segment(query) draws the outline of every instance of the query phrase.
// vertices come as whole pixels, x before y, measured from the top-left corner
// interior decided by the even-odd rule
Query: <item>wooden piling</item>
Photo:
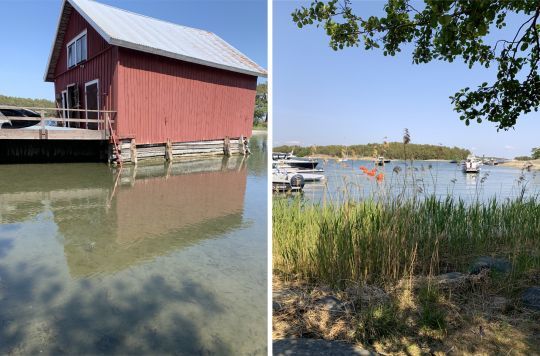
[[[130,148],[131,162],[135,165],[137,165],[138,161],[137,152],[136,142],[135,139],[131,139]]]
[[[227,135],[224,140],[224,144],[223,151],[225,156],[229,156],[231,155],[230,144],[230,139]]]
[[[172,144],[170,139],[168,139],[166,144],[165,157],[168,162],[172,162],[173,160],[173,155]]]

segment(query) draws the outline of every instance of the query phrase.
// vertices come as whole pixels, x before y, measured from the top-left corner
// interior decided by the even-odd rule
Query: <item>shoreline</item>
[[[499,162],[499,166],[515,168],[524,169],[530,164],[530,169],[535,170],[540,170],[540,159],[535,160],[525,161],[512,160],[500,163]]]
[[[509,160],[504,162],[500,162],[497,166],[505,167],[522,169],[526,169],[526,166],[529,165],[531,170],[540,170],[540,159],[536,160],[524,161],[513,160]],[[337,160],[341,159],[340,157],[328,155],[309,155],[304,157],[304,158],[324,160]],[[367,161],[372,162],[376,160],[375,158],[371,157],[350,157],[346,160]],[[422,160],[418,159],[412,161],[421,162],[449,162],[452,160],[444,159],[426,159]],[[401,162],[410,160],[387,158],[393,162],[397,161]]]
[[[340,157],[327,155],[309,155],[304,157],[305,158],[315,159],[330,160],[330,159],[335,160],[341,159]],[[372,157],[368,157],[363,156],[359,157],[348,157],[347,160],[368,161],[376,161],[377,159]],[[413,160],[415,161],[436,162],[449,162],[452,160],[444,159],[427,159],[425,160]],[[393,161],[410,161],[408,160],[400,159],[384,158]]]

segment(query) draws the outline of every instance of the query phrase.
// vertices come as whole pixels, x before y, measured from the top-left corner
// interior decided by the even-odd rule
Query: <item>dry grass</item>
[[[521,308],[516,298],[500,295],[490,275],[486,272],[476,276],[469,276],[461,283],[441,286],[426,278],[415,278],[404,280],[385,290],[377,287],[358,284],[341,291],[335,291],[328,287],[299,282],[285,282],[275,274],[273,282],[274,298],[273,339],[306,337],[345,341],[386,354],[419,355],[423,354],[490,355],[496,354],[531,355],[540,350],[540,326],[536,321],[540,317],[540,313]],[[330,310],[321,306],[319,300],[334,297],[341,301],[341,308]]]

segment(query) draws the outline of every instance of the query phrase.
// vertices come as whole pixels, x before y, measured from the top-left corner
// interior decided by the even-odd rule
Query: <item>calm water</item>
[[[459,165],[446,162],[430,161],[416,161],[411,166],[410,162],[394,161],[382,167],[375,167],[372,161],[351,160],[346,162],[338,162],[334,160],[320,161],[318,168],[324,168],[327,179],[324,184],[307,184],[304,190],[304,196],[309,199],[318,202],[325,200],[341,201],[345,197],[360,199],[372,196],[380,197],[393,198],[400,196],[412,196],[423,197],[433,195],[444,198],[449,195],[471,202],[477,199],[484,200],[494,197],[500,200],[515,198],[521,195],[531,196],[540,194],[540,172],[529,172],[514,168],[499,166],[483,166],[480,174],[463,174]],[[377,178],[368,176],[360,170],[361,165],[371,170],[377,168],[377,174],[384,173],[384,179],[378,183]]]
[[[167,165],[161,162],[118,171],[101,164],[23,165],[0,166],[0,354],[164,354],[266,354],[267,321],[266,312],[267,278],[267,215],[266,136],[255,136],[251,142],[252,155],[246,160],[239,158],[198,160]]]

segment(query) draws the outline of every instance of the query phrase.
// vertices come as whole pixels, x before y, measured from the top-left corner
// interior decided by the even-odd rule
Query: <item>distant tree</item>
[[[0,95],[0,105],[4,105],[24,107],[41,107],[50,108],[48,107],[55,108],[55,102],[45,99],[39,99],[23,98]]]
[[[268,114],[268,98],[267,83],[262,83],[257,85],[256,100],[255,104],[254,123],[257,124],[262,123],[266,123],[268,119],[267,120]]]
[[[540,147],[536,147],[538,148],[533,148],[532,151],[532,159],[540,159]]]
[[[406,152],[403,148],[405,142],[387,142],[384,146],[384,157],[391,159],[413,159],[420,160],[433,159],[456,160],[464,159],[471,153],[469,150],[456,147],[447,147],[439,145],[434,145],[414,144],[409,141],[406,145],[407,147]],[[366,157],[373,157],[378,155],[381,148],[381,144],[373,143],[368,144],[347,146],[339,145],[317,146],[315,151],[313,147],[289,146],[281,146],[273,148],[275,152],[289,152],[294,151],[297,156],[305,156],[315,154],[326,155],[334,157],[342,157],[344,151],[353,156]]]
[[[382,47],[384,55],[394,56],[402,50],[404,44],[414,43],[412,58],[415,64],[426,63],[436,60],[452,62],[460,57],[470,67],[476,64],[486,67],[496,63],[498,70],[496,78],[491,84],[483,83],[473,90],[467,87],[450,97],[456,111],[467,126],[472,121],[488,120],[497,124],[497,129],[508,129],[514,126],[519,116],[532,110],[537,111],[540,104],[540,77],[538,70],[540,55],[540,0],[506,0],[502,1],[476,0],[424,0],[422,7],[416,7],[412,0],[387,0],[384,4],[385,15],[367,17],[355,13],[349,0],[316,1],[308,7],[302,7],[292,12],[292,20],[301,28],[308,25],[323,26],[330,40],[330,47],[335,50],[362,45],[367,50]],[[491,30],[505,28],[507,15],[512,13],[522,14],[525,18],[510,38],[492,40],[487,37]]]
[[[528,161],[532,159],[532,157],[526,156],[519,156],[515,157],[515,160],[522,161]]]

